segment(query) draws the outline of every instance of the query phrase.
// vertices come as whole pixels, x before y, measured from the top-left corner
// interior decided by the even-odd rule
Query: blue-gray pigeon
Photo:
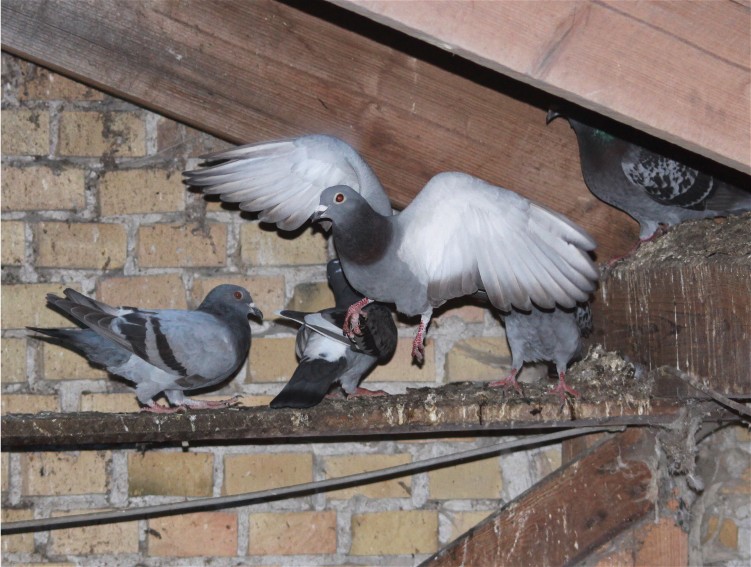
[[[503,316],[507,336],[512,356],[512,367],[508,376],[500,381],[488,383],[489,387],[513,387],[521,393],[516,377],[525,362],[551,362],[555,364],[559,380],[558,385],[550,391],[557,394],[563,401],[566,393],[579,398],[579,393],[565,383],[567,364],[580,355],[582,344],[581,338],[588,335],[592,329],[592,317],[589,304],[580,304],[572,309],[561,309],[543,310],[534,308],[529,312],[524,312],[514,309]]]
[[[367,390],[358,386],[375,365],[389,360],[395,351],[397,343],[397,329],[389,309],[382,305],[374,303],[366,307],[363,313],[364,321],[360,328],[360,333],[348,338],[343,335],[342,328],[348,307],[362,298],[346,281],[339,260],[331,260],[327,267],[327,278],[336,299],[336,306],[312,314],[282,310],[281,315],[301,324],[296,341],[296,351],[300,362],[290,380],[269,405],[273,408],[304,408],[316,405],[324,398],[334,384],[339,383],[348,396],[385,394],[385,392]]]
[[[685,164],[568,117],[568,121],[575,133],[578,141],[582,173],[587,186],[596,197],[630,215],[640,223],[640,240],[645,241],[654,237],[661,224],[670,227],[687,220],[717,217],[751,211],[751,191],[742,189],[716,177],[702,172]],[[547,115],[547,122],[564,115],[552,109]]]
[[[565,307],[572,308],[578,303],[587,301],[598,279],[598,272],[588,253],[596,245],[585,231],[566,218],[510,191],[464,173],[449,172],[436,175],[400,214],[385,216],[375,211],[361,195],[346,186],[334,186],[323,191],[314,219],[331,221],[334,243],[348,281],[364,298],[348,309],[344,330],[348,334],[357,333],[360,310],[371,301],[394,303],[398,311],[409,316],[421,315],[412,353],[418,363],[423,359],[425,331],[435,308],[450,299],[484,291],[492,305],[499,310]]]
[[[499,309],[564,306],[571,308],[578,302],[586,301],[599,275],[587,252],[594,249],[596,243],[580,228],[566,218],[516,194],[463,173],[445,173],[435,176],[403,212],[395,217],[381,183],[360,155],[348,144],[331,136],[312,135],[288,140],[251,145],[207,156],[205,167],[184,173],[186,183],[208,194],[219,195],[223,201],[240,203],[240,209],[259,212],[259,218],[288,231],[298,228],[316,213],[318,221],[334,214],[332,206],[358,209],[336,216],[333,240],[350,284],[365,297],[350,308],[344,327],[349,336],[358,329],[358,314],[372,300],[395,303],[400,313],[422,316],[412,354],[420,361],[423,356],[423,337],[433,309],[448,300],[486,289],[493,305]],[[341,192],[342,203],[332,201]],[[330,212],[320,211],[320,206],[329,206]],[[349,192],[358,197],[348,200]]]
[[[136,395],[144,410],[157,413],[170,413],[188,407],[196,409],[226,407],[233,404],[236,398],[220,401],[194,400],[185,396],[183,392],[216,385],[235,373],[248,355],[251,339],[248,316],[263,317],[247,290],[238,286],[225,284],[213,288],[196,310],[145,310],[129,307],[113,307],[85,296],[71,289],[64,290],[65,299],[50,293],[47,298],[48,303],[86,327],[79,329],[53,328],[28,328],[33,331],[52,337],[65,346],[81,353],[93,364],[104,367],[110,372],[136,384]],[[162,391],[173,408],[162,407],[153,400]]]

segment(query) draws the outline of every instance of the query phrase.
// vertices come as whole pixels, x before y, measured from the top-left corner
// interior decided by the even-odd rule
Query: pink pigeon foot
[[[632,247],[626,254],[613,258],[608,262],[607,267],[611,268],[620,261],[633,255],[644,243],[650,242],[667,233],[669,229],[662,225],[659,225],[657,229],[654,233],[645,239],[641,239],[635,243]]]
[[[421,320],[417,333],[413,342],[412,357],[419,363],[417,364],[422,364],[424,360],[424,342],[425,326]]]
[[[380,390],[371,390],[364,388],[358,387],[354,392],[348,395],[349,398],[355,397],[372,396],[385,396],[390,395],[386,391]]]
[[[558,385],[549,392],[558,395],[562,402],[562,403],[566,403],[566,393],[570,394],[573,398],[579,398],[580,394],[574,389],[567,385],[565,381],[565,373],[561,372],[559,375],[559,381]]]
[[[223,400],[212,401],[206,400],[197,400],[186,398],[184,402],[184,405],[191,409],[217,409],[230,407],[239,404],[239,400],[243,397],[240,395],[236,395],[231,398]]]
[[[487,386],[491,388],[503,387],[505,389],[512,387],[520,394],[523,394],[521,387],[516,379],[516,375],[518,374],[518,370],[516,368],[512,368],[510,374],[506,377],[500,380],[488,383]]]
[[[366,316],[362,311],[364,307],[365,307],[374,301],[364,297],[363,299],[355,303],[348,308],[342,329],[345,335],[351,338],[355,335],[361,335],[362,333],[359,324],[360,316]]]

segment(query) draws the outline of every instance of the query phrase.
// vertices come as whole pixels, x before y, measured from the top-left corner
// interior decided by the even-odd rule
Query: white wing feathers
[[[293,139],[243,146],[204,157],[208,166],[184,173],[186,184],[203,189],[204,194],[219,195],[223,201],[239,203],[242,210],[258,212],[260,220],[276,224],[281,230],[296,230],[309,219],[319,202],[321,192],[328,187],[336,185],[348,185],[364,196],[373,208],[382,214],[391,215],[391,208],[387,197],[374,173],[354,149],[340,139],[323,135],[310,135]]]
[[[428,287],[428,299],[434,307],[451,298],[473,293],[483,288],[496,308],[507,311],[512,306],[527,310],[534,304],[545,309],[556,306],[573,307],[578,301],[585,301],[594,289],[599,274],[587,252],[595,247],[594,241],[580,228],[567,219],[512,192],[492,185],[466,174],[452,172],[436,175],[399,217],[405,235],[398,254]]]

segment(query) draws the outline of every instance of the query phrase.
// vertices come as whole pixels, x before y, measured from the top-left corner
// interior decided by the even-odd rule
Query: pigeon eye
[[[341,203],[345,201],[345,197],[344,194],[340,193],[337,193],[334,199],[336,203]]]
[[[233,295],[237,300],[241,300],[243,296],[243,294],[239,291],[235,291]]]

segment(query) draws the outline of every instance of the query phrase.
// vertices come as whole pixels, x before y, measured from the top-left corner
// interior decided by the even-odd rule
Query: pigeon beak
[[[314,222],[326,217],[324,215],[328,208],[328,206],[324,205],[318,205],[314,211],[313,216],[312,214],[312,219]]]
[[[546,116],[546,125],[548,125],[555,119],[559,117],[562,117],[561,113],[559,112],[555,109],[551,108],[548,112]]]
[[[249,305],[249,313],[261,321],[263,321],[264,316],[262,312],[255,304],[256,303],[251,302]]]

